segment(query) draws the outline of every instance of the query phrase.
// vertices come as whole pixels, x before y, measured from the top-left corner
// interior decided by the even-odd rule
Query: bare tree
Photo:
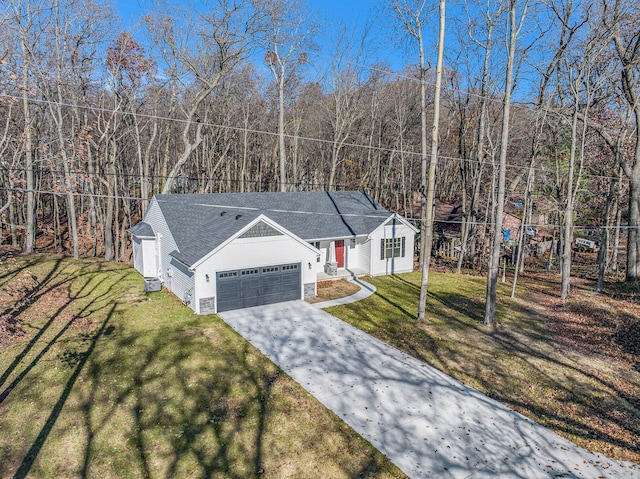
[[[639,32],[640,22],[640,16],[635,3],[624,0],[616,0],[612,10],[609,14],[607,2],[603,1],[604,13],[604,23],[611,29],[614,48],[621,71],[621,90],[634,119],[635,127],[635,147],[630,155],[617,155],[621,166],[630,181],[629,208],[629,229],[627,251],[627,260],[626,281],[637,281],[640,277],[640,36]]]
[[[427,121],[427,61],[425,49],[424,27],[428,19],[430,11],[427,7],[428,3],[424,0],[393,0],[391,6],[393,14],[403,30],[416,44],[418,50],[419,60],[418,66],[420,81],[421,129],[420,127],[421,166],[420,191],[425,195],[427,187],[428,152],[427,145],[428,132]],[[428,201],[423,197],[421,211],[421,224],[420,263],[422,268],[425,262],[430,263],[431,251],[425,251],[427,233],[427,217],[432,214],[433,202],[428,205]]]
[[[331,163],[327,187],[330,191],[335,189],[336,173],[341,160],[340,155],[345,143],[356,133],[355,125],[364,113],[359,104],[363,93],[363,70],[361,66],[364,60],[367,37],[365,33],[361,41],[356,44],[355,39],[350,34],[346,25],[342,24],[336,39],[335,51],[331,68],[331,83],[330,102],[328,106],[329,121],[332,131],[332,140]]]
[[[440,111],[440,103],[444,49],[445,21],[445,13],[446,5],[445,0],[440,0],[439,13],[439,31],[434,100],[431,145],[431,154],[427,178],[426,201],[426,208],[423,208],[423,221],[426,225],[423,249],[425,256],[422,266],[421,288],[417,321],[424,321],[425,316],[430,258],[433,239],[433,216],[435,200],[435,179],[438,150]]]
[[[26,240],[24,246],[24,251],[30,253],[34,251],[36,230],[35,203],[34,148],[34,124],[35,120],[32,110],[32,75],[33,65],[36,60],[34,57],[40,42],[43,28],[40,24],[40,17],[42,10],[46,9],[46,3],[39,0],[13,0],[8,4],[11,12],[11,23],[15,31],[20,47],[20,73],[21,79],[20,90],[24,119],[23,146],[27,201],[26,208]]]
[[[408,36],[415,42],[418,49],[419,57],[421,117],[421,190],[425,196],[422,202],[421,215],[421,253],[420,258],[422,270],[421,292],[418,309],[418,321],[424,321],[428,280],[429,267],[433,237],[433,208],[435,196],[435,181],[438,147],[439,107],[444,46],[445,13],[446,5],[445,1],[441,0],[439,6],[439,26],[438,49],[434,101],[434,110],[431,137],[431,156],[428,161],[427,142],[427,75],[424,30],[429,14],[427,7],[428,3],[424,0],[394,0],[391,5],[396,18]]]
[[[486,157],[487,116],[488,112],[487,104],[488,100],[490,76],[490,61],[494,44],[494,32],[496,24],[502,13],[504,7],[501,3],[494,9],[490,1],[480,8],[482,17],[478,26],[473,19],[471,11],[467,8],[467,15],[469,19],[469,35],[473,43],[484,51],[480,82],[480,96],[479,101],[478,124],[476,132],[476,149],[475,162],[464,162],[461,167],[465,179],[470,176],[472,187],[471,185],[470,203],[468,209],[465,200],[462,205],[461,246],[460,255],[458,259],[457,272],[460,273],[467,251],[473,252],[473,246],[468,248],[469,237],[472,237],[476,227],[478,206],[480,197],[484,165]],[[477,26],[485,31],[480,39],[475,32]],[[465,185],[462,190],[466,192]]]
[[[293,75],[296,67],[307,62],[308,51],[315,48],[312,42],[313,37],[319,28],[303,0],[258,0],[258,9],[263,12],[261,42],[266,49],[265,60],[271,71],[277,84],[278,100],[278,140],[280,183],[280,191],[287,191],[285,128],[285,85],[288,78]]]
[[[192,81],[192,92],[184,101],[184,120],[182,134],[183,149],[165,182],[161,193],[170,193],[178,173],[203,140],[202,131],[203,123],[207,118],[200,118],[198,112],[206,98],[211,94],[225,76],[244,60],[249,50],[257,25],[256,13],[249,1],[215,0],[204,13],[195,13],[191,19],[180,27],[170,15],[147,16],[145,20],[155,42],[170,65],[177,65],[179,69],[167,71],[176,81]]]
[[[493,231],[493,237],[490,248],[488,270],[485,313],[484,324],[494,327],[496,320],[496,301],[502,234],[503,217],[505,197],[506,165],[508,150],[510,120],[511,100],[513,85],[516,43],[518,35],[523,25],[528,5],[528,0],[524,1],[520,12],[518,12],[518,0],[508,0],[507,41],[508,46],[503,105],[502,123],[497,190],[496,197],[496,210]]]

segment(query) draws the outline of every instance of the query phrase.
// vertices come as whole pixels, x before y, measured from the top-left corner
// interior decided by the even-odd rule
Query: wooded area
[[[104,256],[106,260],[127,261],[131,253],[128,228],[140,220],[153,193],[282,191],[363,189],[387,208],[420,221],[420,207],[426,191],[424,162],[432,131],[426,131],[426,116],[433,116],[435,69],[430,68],[436,47],[437,1],[393,0],[380,5],[378,36],[406,41],[408,66],[400,71],[368,61],[375,37],[358,37],[348,25],[335,29],[330,41],[319,42],[327,28],[302,0],[218,0],[198,3],[197,9],[181,4],[149,7],[135,34],[121,28],[110,3],[87,0],[4,0],[0,5],[0,192],[1,242],[28,251],[53,249],[77,256]],[[625,280],[636,281],[640,273],[640,12],[634,0],[476,1],[447,4],[447,38],[442,84],[435,189],[435,202],[454,206],[458,216],[442,220],[435,211],[434,238],[446,238],[451,231],[458,240],[457,269],[497,263],[490,256],[491,239],[502,235],[504,215],[510,214],[520,221],[513,251],[531,251],[531,242],[559,241],[558,249],[547,249],[549,268],[563,273],[562,296],[568,296],[575,237],[593,238],[599,245],[599,288],[624,259],[618,256],[626,248]],[[525,255],[518,255],[513,262],[521,269]]]

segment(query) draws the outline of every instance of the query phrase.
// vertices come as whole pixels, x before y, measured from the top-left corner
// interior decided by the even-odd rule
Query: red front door
[[[336,260],[338,268],[344,268],[345,264],[345,261],[344,240],[336,240],[335,243],[335,248]]]

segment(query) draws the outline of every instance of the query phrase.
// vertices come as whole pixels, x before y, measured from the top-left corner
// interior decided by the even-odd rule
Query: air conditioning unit
[[[145,278],[144,283],[144,291],[147,293],[152,292],[156,292],[161,291],[162,285],[161,281],[159,279],[155,278]]]

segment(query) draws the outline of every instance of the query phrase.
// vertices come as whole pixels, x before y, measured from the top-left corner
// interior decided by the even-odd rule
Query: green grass
[[[215,316],[196,316],[174,296],[165,292],[144,295],[141,276],[127,266],[97,261],[28,256],[0,263],[0,317],[16,320],[24,335],[0,348],[0,477],[213,477],[228,478],[263,477],[405,477],[392,464]]]
[[[618,302],[574,286],[571,300],[562,301],[553,293],[560,290],[552,277],[543,285],[538,278],[521,278],[518,299],[510,300],[511,283],[500,284],[497,308],[499,323],[495,330],[483,326],[486,278],[431,271],[426,320],[422,325],[416,322],[421,275],[414,273],[369,279],[378,289],[376,294],[360,302],[328,309],[333,314],[407,353],[432,365],[544,425],[584,447],[613,457],[640,462],[640,374],[633,369],[633,361],[640,365],[640,357],[624,353],[615,344],[616,331],[614,321],[603,332],[595,329],[603,324],[603,318],[626,318],[627,325],[638,319],[638,305]],[[587,326],[580,323],[581,318],[591,321]],[[559,332],[551,325],[563,325]],[[571,334],[573,326],[582,327]]]

